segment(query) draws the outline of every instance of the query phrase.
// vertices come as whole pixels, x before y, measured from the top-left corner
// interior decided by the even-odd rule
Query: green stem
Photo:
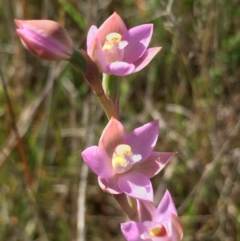
[[[98,98],[109,120],[112,117],[118,119],[119,111],[118,103],[119,85],[119,81],[117,80],[111,81],[109,75],[106,75],[105,81],[101,81],[101,79],[99,79],[99,73],[98,69],[96,65],[85,52],[81,51],[77,49],[74,49],[73,53],[70,59],[69,60],[70,63],[74,66],[83,74],[85,79],[88,83]],[[103,83],[106,86],[102,86]]]
[[[103,88],[105,92],[109,99],[111,99],[114,104],[115,118],[118,119],[119,119],[119,102],[120,84],[120,80],[119,78],[115,76],[114,80],[112,77],[114,76],[106,75],[103,81]]]
[[[116,112],[114,110],[113,102],[112,104],[111,101],[108,97],[107,99],[107,96],[104,94],[100,96],[97,96],[107,116],[110,121],[111,117],[118,118],[118,116]]]
[[[114,101],[118,98],[120,89],[120,80],[119,78],[115,76],[114,80],[111,75],[106,75],[104,80],[103,82],[104,86],[103,86],[105,91],[110,98],[111,99]]]
[[[113,196],[118,203],[129,218],[131,220],[136,220],[137,222],[137,217],[136,213],[137,214],[136,210],[133,210],[129,204],[127,195],[122,193],[122,194],[113,195]]]
[[[137,203],[136,199],[133,198],[129,196],[127,196],[127,198],[129,205],[130,206],[132,211],[135,213],[137,213]]]

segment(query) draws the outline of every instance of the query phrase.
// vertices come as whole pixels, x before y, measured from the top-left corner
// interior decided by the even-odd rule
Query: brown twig
[[[17,142],[17,147],[24,170],[24,172],[27,184],[30,188],[32,181],[31,174],[29,169],[25,153],[21,137],[20,137],[16,122],[16,121],[10,97],[8,93],[7,86],[3,75],[1,69],[0,70],[0,76],[3,86],[6,97],[7,102],[11,117],[11,124],[14,132],[16,136]]]

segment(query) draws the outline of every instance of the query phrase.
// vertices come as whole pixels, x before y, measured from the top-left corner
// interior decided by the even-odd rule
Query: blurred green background
[[[41,0],[0,0],[0,67],[7,86],[32,179],[32,186],[27,188],[24,170],[13,130],[12,118],[4,89],[0,81],[0,241],[28,241],[33,240],[48,241],[78,241],[89,240],[94,241],[107,240],[120,241],[124,240],[119,228],[119,223],[124,222],[126,218],[113,198],[100,190],[96,177],[82,163],[80,152],[88,146],[96,144],[107,121],[97,100],[77,71],[65,62],[56,63],[40,60],[25,50],[16,34],[13,19],[51,19],[57,21],[65,27],[72,38],[76,46],[85,49],[85,40],[88,29],[92,23],[98,26],[116,10],[129,28],[146,23],[154,23],[154,33],[150,46],[163,46],[162,50],[144,70],[122,79],[120,104],[121,108],[121,120],[129,131],[153,119],[160,119],[161,132],[156,149],[160,151],[178,151],[177,155],[159,175],[152,179],[155,192],[155,205],[159,202],[166,188],[170,190],[176,204],[185,233],[184,241],[235,241],[240,240],[240,82],[240,1],[208,0],[137,0],[133,1],[121,0]]]

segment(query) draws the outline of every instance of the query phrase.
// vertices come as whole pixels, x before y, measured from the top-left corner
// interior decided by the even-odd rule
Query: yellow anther
[[[115,149],[114,153],[118,156],[120,157],[124,157],[126,155],[130,155],[131,153],[131,147],[129,145],[125,144],[121,144],[119,145],[115,148]]]
[[[106,37],[106,41],[110,43],[114,43],[112,44],[119,43],[121,41],[122,37],[119,33],[113,32],[114,33],[109,33]]]
[[[124,168],[126,164],[126,160],[122,157],[118,156],[116,156],[112,158],[112,165],[114,169],[118,170],[120,167],[120,170],[123,166]]]
[[[167,233],[165,227],[161,225],[158,227],[152,228],[150,232],[149,233],[151,237],[162,237],[166,236]]]
[[[108,50],[112,49],[112,45],[110,44],[105,43],[102,49],[103,50]]]

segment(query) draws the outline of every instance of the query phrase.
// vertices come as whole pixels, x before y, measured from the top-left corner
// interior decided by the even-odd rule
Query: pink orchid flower
[[[161,47],[147,48],[152,37],[153,29],[153,24],[146,24],[135,27],[128,30],[120,16],[115,12],[98,28],[94,25],[90,27],[87,37],[87,51],[89,55],[96,63],[101,71],[105,73],[120,76],[124,76],[138,71],[145,67],[161,49]]]
[[[82,154],[83,159],[95,174],[97,174],[100,187],[105,191],[114,194],[119,194],[124,193],[134,198],[152,201],[153,199],[153,191],[150,178],[157,174],[169,161],[175,154],[170,152],[154,152],[153,149],[157,141],[159,129],[159,122],[156,120],[146,124],[138,128],[127,134],[124,127],[118,120],[112,118],[104,130],[99,141],[99,145],[90,147],[84,150]]]
[[[183,236],[183,230],[177,216],[177,212],[169,191],[167,190],[164,195],[160,203],[156,209],[153,204],[145,201],[138,201],[138,210],[142,215],[139,222],[129,221],[121,224],[121,229],[125,238],[129,241],[180,241]]]
[[[16,25],[18,26],[17,33],[25,47],[31,52],[39,57],[43,59],[52,60],[66,60],[70,58],[73,52],[73,43],[66,30],[56,22],[49,20],[15,20]]]

